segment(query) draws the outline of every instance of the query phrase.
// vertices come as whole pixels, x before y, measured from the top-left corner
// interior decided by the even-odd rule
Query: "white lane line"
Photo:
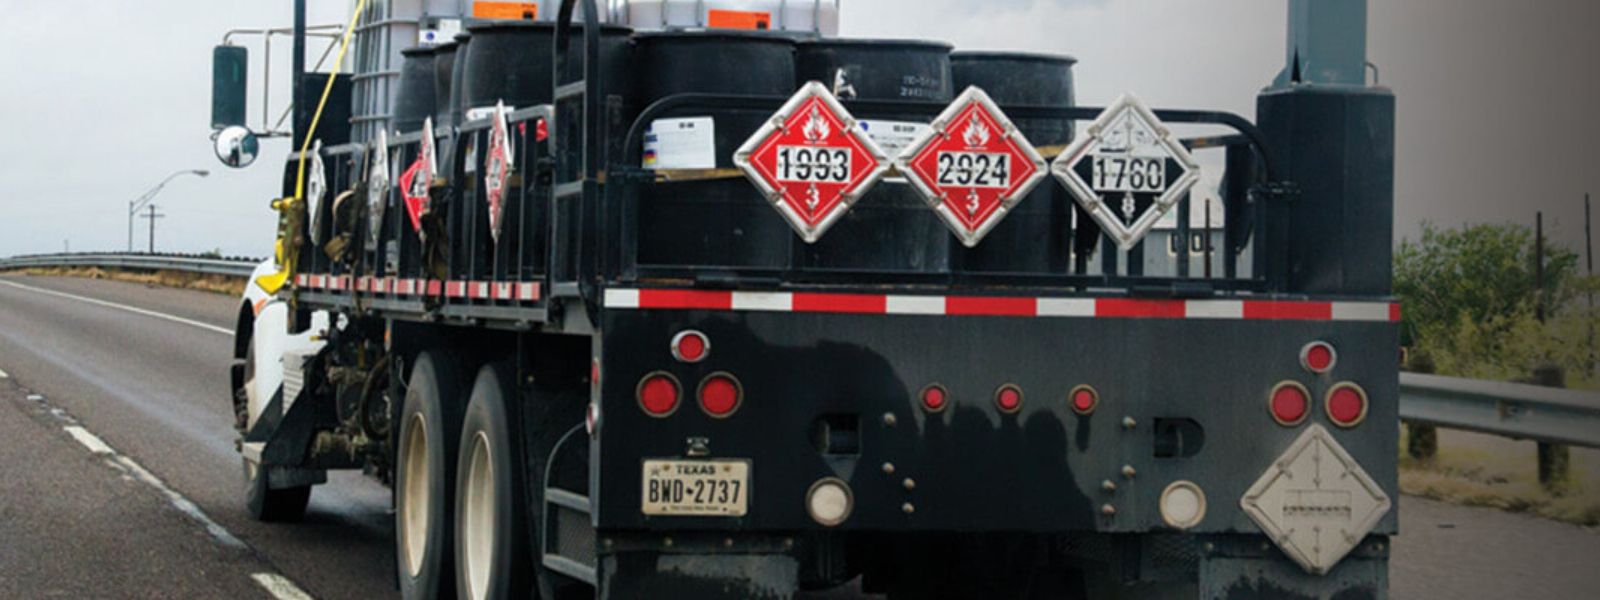
[[[79,301],[165,320],[195,327],[216,333],[232,336],[234,332],[225,328],[185,318],[140,308],[107,301],[18,283],[11,281],[0,279],[0,283],[16,288],[35,292]]]
[[[252,575],[252,579],[256,582],[275,598],[279,600],[312,600],[311,596],[302,590],[291,581],[280,575],[269,573],[257,573]]]
[[[114,464],[129,472],[137,479],[161,492],[175,508],[184,513],[203,526],[211,536],[224,545],[240,550],[247,549],[246,545],[230,532],[214,521],[192,502],[168,486],[160,479],[127,456],[118,454],[113,452]]]
[[[86,447],[91,453],[99,455],[114,455],[115,451],[97,436],[78,425],[70,425],[64,427],[65,431],[72,437],[82,445]]]

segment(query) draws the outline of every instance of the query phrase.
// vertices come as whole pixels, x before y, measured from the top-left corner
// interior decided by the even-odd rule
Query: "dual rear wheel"
[[[548,399],[536,393],[521,405],[513,368],[502,363],[481,367],[470,384],[460,376],[460,370],[443,356],[425,353],[415,362],[400,416],[396,451],[395,510],[397,569],[403,598],[460,598],[465,599],[534,598],[544,576],[539,566],[534,523],[529,523],[529,477],[542,486],[542,460],[526,460],[520,410],[540,411]],[[529,430],[534,447],[548,450],[562,431]]]

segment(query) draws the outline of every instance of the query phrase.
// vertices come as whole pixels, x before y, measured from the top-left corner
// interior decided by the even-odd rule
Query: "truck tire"
[[[509,408],[517,393],[512,370],[506,364],[483,366],[476,378],[465,414],[457,465],[455,539],[456,587],[458,598],[474,600],[529,597],[532,588],[529,557],[529,540],[522,534],[526,529],[526,504],[523,492],[523,464],[516,427]]]
[[[264,470],[248,459],[241,457],[245,502],[248,513],[259,522],[296,522],[304,517],[309,501],[311,485],[279,489],[271,489],[269,471]],[[239,385],[234,391],[233,398],[236,424],[242,436],[247,430],[249,393],[255,382],[255,352],[252,339],[246,339],[247,349]]]
[[[454,498],[455,459],[462,419],[459,404],[461,381],[457,364],[442,355],[422,353],[413,367],[400,416],[395,458],[395,529],[397,574],[403,599],[449,598],[454,596],[452,515]]]

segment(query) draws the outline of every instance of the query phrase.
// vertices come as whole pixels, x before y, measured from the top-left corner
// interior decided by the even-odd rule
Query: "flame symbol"
[[[817,106],[813,105],[807,122],[803,129],[803,131],[806,141],[819,144],[825,141],[831,132],[831,128],[820,112],[820,110]]]
[[[972,114],[964,134],[964,140],[969,147],[983,147],[987,145],[991,138],[991,133],[989,128],[981,122],[976,114]]]

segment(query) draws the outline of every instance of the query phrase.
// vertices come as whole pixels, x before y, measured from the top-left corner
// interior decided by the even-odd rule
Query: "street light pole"
[[[154,199],[157,194],[172,180],[183,175],[193,175],[204,178],[209,176],[209,170],[181,170],[171,174],[135,200],[129,202],[128,217],[128,252],[133,252],[133,241],[134,221],[139,211],[146,205]]]

